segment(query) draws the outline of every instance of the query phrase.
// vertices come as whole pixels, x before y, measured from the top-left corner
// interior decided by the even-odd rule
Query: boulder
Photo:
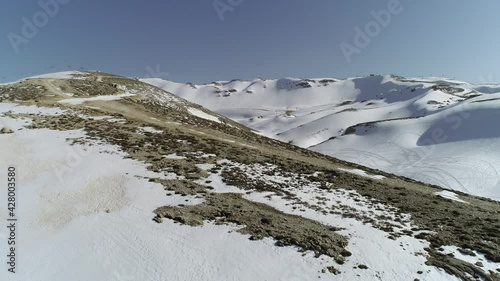
[[[4,127],[0,130],[0,134],[10,134],[14,132],[10,129],[6,127]]]

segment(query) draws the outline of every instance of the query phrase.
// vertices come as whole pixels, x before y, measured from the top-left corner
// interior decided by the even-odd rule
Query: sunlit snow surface
[[[474,85],[461,81],[436,77],[422,78],[399,78],[388,75],[341,79],[303,79],[289,78],[274,80],[257,79],[248,81],[222,81],[194,86],[157,79],[147,79],[143,80],[193,102],[197,103],[256,130],[261,134],[345,160],[467,193],[500,200],[500,132],[497,128],[500,117],[500,85]],[[375,123],[352,127],[367,122]]]
[[[460,199],[457,194],[454,193],[449,191],[443,191],[435,193],[438,196],[452,200],[457,202],[464,203],[468,203],[465,201]]]
[[[419,277],[429,280],[457,280],[435,267],[425,266],[425,257],[414,254],[424,252],[425,243],[409,236],[392,241],[386,237],[387,233],[355,220],[333,215],[323,215],[309,209],[300,212],[291,208],[284,199],[260,193],[246,194],[245,198],[270,205],[281,210],[345,228],[341,233],[350,237],[348,248],[353,254],[344,265],[334,265],[342,271],[342,275],[320,274],[321,270],[335,262],[327,258],[315,258],[313,253],[300,254],[294,247],[276,247],[271,239],[250,242],[247,235],[236,233],[237,226],[224,226],[207,223],[201,227],[183,226],[166,219],[161,225],[153,222],[153,210],[160,206],[201,203],[203,199],[173,194],[167,197],[162,185],[148,181],[146,177],[175,178],[175,175],[156,174],[147,170],[143,163],[122,157],[126,155],[116,146],[99,143],[93,145],[69,144],[66,139],[86,136],[82,130],[56,131],[45,129],[22,129],[30,120],[0,117],[0,124],[14,130],[13,134],[0,135],[0,169],[5,171],[8,166],[15,165],[18,176],[18,232],[17,271],[14,275],[4,270],[0,271],[0,280],[73,280],[77,281],[98,280],[114,281],[199,280],[347,280],[398,280]],[[53,115],[61,114],[61,110],[1,103],[0,114],[9,111]],[[235,187],[225,186],[217,174],[208,177],[214,180],[215,192],[241,192]],[[362,212],[366,207],[363,200],[356,205],[340,193],[332,193],[330,201],[344,200]],[[317,195],[305,188],[297,191],[297,196],[314,204]],[[256,176],[263,177],[264,166],[240,166],[257,172]],[[3,207],[0,211],[0,221],[6,221],[8,213]],[[7,228],[0,228],[0,240],[7,238]],[[362,263],[369,267],[365,270],[352,268]],[[1,192],[0,200],[6,203],[6,192]],[[269,176],[267,180],[284,181],[279,177]],[[0,173],[0,182],[6,182],[5,173]],[[199,158],[214,156],[200,153]],[[201,165],[200,168],[209,169],[210,165]],[[422,275],[415,275],[418,270],[424,271]]]
[[[366,173],[366,171],[358,169],[340,169],[340,170],[351,173],[365,177],[373,179],[379,179],[377,180],[383,179],[386,177],[379,175],[371,175]]]
[[[76,98],[60,100],[59,102],[65,104],[77,105],[89,101],[105,101],[118,100],[124,97],[136,96],[134,95],[136,94],[127,93],[123,93],[125,94],[111,95],[105,95],[93,97],[85,98]]]
[[[182,226],[167,220],[162,224],[153,223],[153,210],[160,206],[169,205],[200,203],[199,199],[177,195],[166,196],[162,185],[149,182],[141,177],[160,176],[146,170],[143,163],[123,158],[117,147],[109,145],[69,145],[65,139],[84,136],[83,131],[21,130],[26,121],[0,117],[0,123],[15,130],[14,134],[0,135],[1,170],[6,171],[8,165],[15,165],[18,175],[18,253],[18,266],[16,274],[0,271],[0,280],[82,280],[132,281],[138,280],[288,280],[290,268],[294,268],[302,276],[314,276],[324,267],[321,261],[309,255],[303,256],[293,248],[277,248],[272,240],[250,241],[247,236],[234,232],[236,226],[218,226],[207,224],[201,227]],[[16,110],[52,115],[57,113],[50,109],[16,107]],[[4,222],[7,218],[6,209],[2,208],[0,212],[0,220]],[[7,229],[3,227],[0,231],[1,240],[7,236]],[[1,192],[0,199],[6,203],[6,192]],[[6,182],[6,174],[1,173],[0,181]],[[2,112],[13,107],[2,104]]]
[[[200,118],[212,121],[219,123],[222,123],[219,119],[218,117],[208,114],[198,109],[194,108],[188,108],[188,112],[191,114]]]

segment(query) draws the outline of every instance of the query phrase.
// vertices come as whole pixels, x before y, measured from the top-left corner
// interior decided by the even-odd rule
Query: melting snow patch
[[[435,195],[445,198],[455,201],[463,203],[469,203],[463,200],[459,199],[457,194],[449,191],[443,190],[445,191],[437,192],[436,191]]]
[[[61,103],[75,105],[81,104],[88,101],[107,101],[118,100],[122,98],[122,97],[126,97],[135,96],[135,94],[125,93],[126,94],[114,95],[106,95],[93,97],[87,98],[80,98],[68,99],[60,100],[59,103]]]
[[[16,114],[36,114],[46,116],[56,116],[61,114],[65,112],[67,110],[63,110],[59,108],[55,108],[39,107],[33,105],[29,106],[18,105],[13,103],[1,103],[0,106],[0,113],[2,113],[7,112],[11,110],[15,111]]]
[[[158,134],[163,133],[163,131],[155,129],[156,128],[150,127],[141,127],[137,129],[139,130],[139,131],[152,133],[156,133]]]
[[[240,143],[241,146],[248,147],[254,149],[259,149],[257,147],[249,145],[242,143]]]
[[[218,139],[225,142],[233,143],[237,143],[233,140],[225,139]]]
[[[497,270],[500,270],[500,263],[496,263],[488,260],[484,255],[476,251],[459,249],[458,247],[454,246],[444,246],[442,253],[445,254],[452,254],[455,258],[474,264],[487,272],[490,271],[497,272]]]
[[[339,170],[340,170],[358,175],[369,178],[374,179],[381,180],[385,178],[384,176],[380,175],[373,175],[367,174],[367,172],[363,170],[357,169],[351,169],[339,168]]]
[[[400,224],[393,225],[395,233],[413,228],[409,215],[401,213],[395,208],[371,201],[356,192],[342,189],[322,189],[320,183],[308,181],[306,174],[281,174],[277,167],[271,164],[260,164],[246,165],[225,160],[216,163],[228,167],[235,167],[241,170],[248,176],[249,180],[261,180],[270,184],[286,184],[285,191],[293,192],[303,205],[272,193],[254,192],[249,193],[245,190],[225,184],[222,180],[221,172],[210,174],[207,178],[198,180],[198,184],[209,185],[213,188],[212,192],[224,192],[245,193],[244,198],[256,202],[264,203],[284,212],[305,217],[342,228],[339,233],[350,237],[348,249],[352,254],[346,261],[343,266],[336,265],[341,272],[344,280],[354,279],[359,280],[401,280],[401,275],[408,276],[415,275],[427,280],[457,280],[455,276],[448,275],[444,270],[426,265],[426,249],[428,242],[404,235],[394,239],[389,239],[387,232],[375,227],[377,225],[382,226],[384,221],[383,217],[393,221],[399,218]],[[352,268],[361,265],[366,265],[369,269],[352,271]],[[215,165],[206,164],[198,167],[205,170],[213,169]],[[373,222],[366,223],[353,217],[359,217]],[[321,208],[325,212],[320,212],[317,208]],[[344,216],[351,214],[352,218]],[[312,209],[306,206],[315,206]],[[395,255],[398,259],[394,260]]]
[[[195,183],[206,186],[210,186],[211,187],[210,192],[217,193],[237,193],[244,194],[245,192],[244,190],[234,186],[224,183],[222,176],[221,176],[219,172],[218,174],[210,174],[207,178],[195,181]]]
[[[203,170],[207,171],[215,167],[215,165],[213,164],[206,163],[204,164],[196,164],[197,167]]]
[[[426,252],[424,248],[428,246],[428,242],[420,240],[407,236],[402,236],[393,240],[387,238],[387,233],[370,225],[354,219],[335,214],[323,214],[304,206],[295,209],[293,203],[277,196],[267,196],[263,193],[254,192],[243,196],[247,199],[256,202],[264,203],[289,214],[298,215],[344,229],[338,232],[339,234],[349,236],[349,243],[347,250],[353,254],[348,257],[343,265],[335,265],[342,273],[337,280],[383,280],[400,281],[403,275],[412,281],[416,276],[421,280],[458,280],[456,277],[449,275],[442,269],[426,265]],[[360,265],[367,265],[367,270],[352,270]],[[316,196],[311,196],[310,200],[302,198],[316,206],[316,202],[310,201]],[[409,229],[413,226],[408,223],[405,228]],[[330,204],[336,204],[332,200]],[[419,270],[423,273],[418,274]]]
[[[82,77],[77,77],[80,76],[88,76],[88,74],[83,72],[75,71],[66,71],[62,72],[59,72],[46,74],[34,76],[26,78],[27,79],[85,79]]]
[[[195,181],[195,183],[206,186],[210,186],[211,188],[210,192],[219,193],[239,193],[243,194],[245,191],[239,188],[234,186],[228,185],[223,181],[220,170],[218,173],[212,173],[206,178]],[[215,167],[215,164],[197,164],[196,166],[201,169],[207,171]],[[216,162],[219,164],[226,163],[234,163],[228,160],[220,160]]]
[[[168,159],[177,160],[186,159],[186,157],[177,155],[178,154],[175,153],[171,154],[162,156],[166,159]]]
[[[439,192],[434,193],[435,195],[440,196],[444,198],[448,199],[462,203],[470,203],[458,198],[457,194],[450,191],[444,190]]]
[[[219,119],[218,117],[208,114],[198,109],[194,108],[188,108],[188,112],[193,115],[197,116],[197,117],[212,121],[219,123],[222,123]]]
[[[196,158],[206,158],[215,157],[218,155],[212,154],[206,154],[200,151],[196,152],[188,152],[184,153],[184,155],[193,156]],[[173,153],[171,154],[162,156],[165,157],[163,158],[170,159],[178,160],[182,159],[186,159],[187,157],[179,155],[175,154],[177,153]]]
[[[210,153],[205,153],[201,151],[197,151],[199,152],[194,152],[188,153],[196,157],[197,158],[206,158],[215,157],[218,155]]]
[[[116,118],[108,118],[110,119],[106,119],[104,120],[112,123],[116,123],[125,124],[127,123],[126,119]]]
[[[82,114],[77,115],[77,116],[84,119],[93,120],[101,120],[113,123],[127,124],[127,120],[122,118],[115,118],[111,116],[90,116]]]
[[[323,268],[321,260],[303,256],[291,247],[276,248],[274,240],[250,241],[247,236],[235,232],[235,226],[221,226],[207,223],[199,227],[180,225],[168,220],[159,225],[152,221],[153,212],[158,206],[201,203],[202,199],[189,196],[166,196],[162,184],[145,181],[139,178],[145,176],[158,177],[156,173],[149,171],[143,163],[133,160],[123,159],[124,153],[119,153],[118,147],[106,145],[101,148],[115,151],[120,154],[98,153],[96,145],[92,146],[95,151],[81,155],[81,161],[75,166],[64,168],[63,181],[54,176],[54,165],[67,165],[68,157],[67,149],[76,149],[79,145],[71,146],[64,139],[75,136],[75,131],[54,131],[46,129],[21,131],[16,137],[16,141],[2,142],[0,153],[5,162],[17,163],[24,188],[23,201],[31,208],[19,208],[19,214],[26,223],[19,225],[19,233],[23,233],[25,244],[23,248],[26,254],[19,255],[19,263],[26,266],[11,280],[66,280],[78,275],[75,280],[165,280],[172,277],[172,268],[164,265],[175,265],[175,280],[184,281],[193,280],[193,270],[206,280],[245,280],[295,280],[306,280],[308,276],[313,276]],[[0,280],[7,280],[8,271],[0,271]],[[7,229],[0,228],[0,237],[7,237]],[[95,180],[88,181],[82,174],[91,175]],[[7,213],[0,211],[0,219],[6,219]],[[6,200],[6,193],[1,192],[0,199]],[[76,136],[85,136],[81,129]],[[290,271],[296,274],[283,276]],[[56,268],[50,264],[60,264]]]

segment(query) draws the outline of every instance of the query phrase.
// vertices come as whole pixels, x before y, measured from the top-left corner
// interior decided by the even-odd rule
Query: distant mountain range
[[[214,111],[272,138],[290,143],[341,159],[426,182],[484,197],[500,200],[500,130],[497,123],[500,118],[500,85],[476,85],[461,81],[437,77],[421,78],[408,78],[392,75],[371,75],[367,77],[340,79],[334,78],[306,79],[288,78],[275,80],[257,79],[249,81],[236,80],[214,82],[202,85],[178,83],[157,79],[145,79],[141,80]]]
[[[81,71],[48,74],[0,85],[0,181],[5,189],[0,194],[0,244],[9,243],[0,280],[103,281],[281,280],[292,281],[317,280],[355,280],[366,281],[437,280],[441,281],[474,280],[500,281],[500,202],[420,182],[325,155],[308,149],[345,157],[356,155],[346,149],[364,149],[357,160],[386,170],[397,165],[396,160],[423,173],[439,172],[459,164],[464,177],[477,184],[472,191],[495,196],[497,190],[479,187],[490,180],[481,165],[486,163],[496,169],[496,96],[493,86],[487,95],[471,85],[449,81],[409,81],[400,77],[380,76],[352,79],[292,79],[218,82],[203,86],[156,80],[148,80],[179,95],[175,95],[152,85],[133,79],[105,73]],[[178,96],[207,105],[238,122],[189,101]],[[474,179],[467,172],[480,173]],[[441,140],[438,144],[427,142],[435,139]],[[266,134],[282,141],[259,135]]]

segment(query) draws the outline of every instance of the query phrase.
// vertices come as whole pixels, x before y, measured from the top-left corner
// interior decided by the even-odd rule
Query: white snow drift
[[[276,80],[257,79],[250,81],[239,80],[214,82],[202,85],[183,84],[157,79],[147,79],[143,80],[193,102],[200,104],[225,116],[252,128],[264,135],[342,159],[434,184],[472,194],[500,200],[500,132],[497,128],[500,117],[500,85],[473,85],[465,82],[435,77],[427,78],[406,78],[388,75],[359,78],[337,79],[302,79],[288,78]]]

